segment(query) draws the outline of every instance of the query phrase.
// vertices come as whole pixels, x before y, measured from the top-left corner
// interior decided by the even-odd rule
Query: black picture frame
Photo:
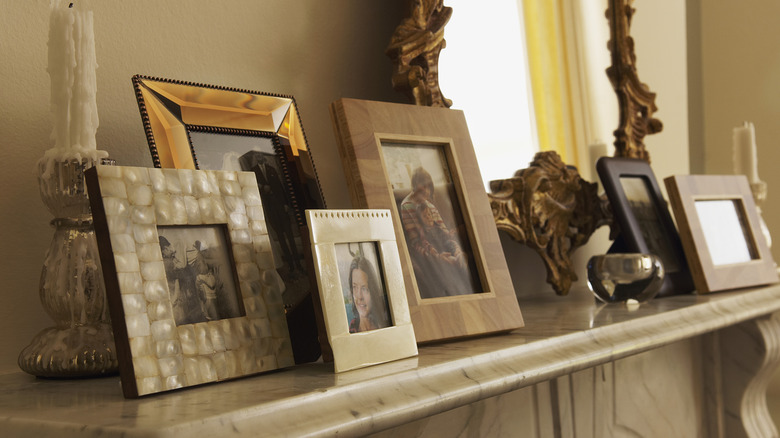
[[[274,206],[264,210],[279,274],[286,287],[283,297],[291,334],[296,363],[310,362],[319,358],[320,353],[312,294],[316,289],[316,279],[312,264],[304,211],[308,209],[325,209],[326,205],[295,100],[293,96],[140,75],[134,75],[132,81],[154,167],[181,169],[247,171],[255,172],[264,202]],[[262,186],[263,174],[258,164],[260,155],[265,156],[275,172],[273,198],[270,202]]]
[[[603,157],[598,160],[596,167],[613,212],[615,223],[619,231],[609,253],[645,253],[657,255],[664,265],[665,276],[658,297],[689,293],[695,289],[679,235],[671,216],[667,202],[664,198],[651,167],[647,162],[639,159],[616,157]]]

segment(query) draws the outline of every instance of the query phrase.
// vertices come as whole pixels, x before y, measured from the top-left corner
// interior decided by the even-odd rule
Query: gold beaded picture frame
[[[116,345],[123,393],[129,398],[239,377],[295,365],[281,295],[281,285],[272,274],[274,263],[255,175],[250,172],[189,170],[110,166],[98,166],[87,171],[86,177]]]

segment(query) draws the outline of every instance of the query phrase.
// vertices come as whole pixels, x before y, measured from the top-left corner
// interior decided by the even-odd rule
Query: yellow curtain
[[[540,150],[558,152],[566,164],[579,165],[576,141],[577,122],[574,113],[573,85],[570,76],[570,59],[577,54],[567,52],[568,42],[572,35],[567,35],[567,12],[563,0],[522,0],[533,104]]]

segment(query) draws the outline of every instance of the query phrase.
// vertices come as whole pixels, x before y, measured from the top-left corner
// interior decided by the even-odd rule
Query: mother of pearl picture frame
[[[98,166],[85,172],[116,345],[123,393],[129,398],[238,377],[294,365],[293,357],[281,295],[281,287],[268,272],[274,268],[262,203],[254,174],[250,172],[188,170],[109,166]]]
[[[417,347],[408,305],[393,223],[390,210],[307,210],[306,215],[310,233],[313,257],[327,337],[333,353],[335,373],[418,355]],[[365,274],[363,285],[373,298],[368,300],[372,310],[359,310],[363,301],[360,297],[358,274]],[[361,318],[365,322],[370,318],[373,324],[360,325]]]

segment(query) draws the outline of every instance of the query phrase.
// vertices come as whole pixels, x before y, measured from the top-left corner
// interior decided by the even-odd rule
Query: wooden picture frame
[[[774,283],[778,282],[777,268],[762,232],[758,213],[747,178],[743,175],[677,175],[666,178],[665,182],[682,241],[697,291],[703,293]]]
[[[658,295],[659,297],[692,292],[694,287],[681,242],[667,205],[650,165],[644,160],[632,158],[602,157],[597,162],[597,170],[610,203],[619,233],[609,252],[654,254],[660,258],[664,266],[665,278]]]
[[[270,273],[274,266],[262,205],[254,174],[249,172],[205,171],[108,166],[98,166],[85,172],[116,346],[123,393],[129,398],[292,366],[294,362],[281,295],[281,287]],[[225,287],[232,280],[233,287]]]
[[[312,292],[317,285],[310,265],[304,209],[322,209],[326,206],[294,97],[277,94],[145,76],[136,74],[132,80],[154,166],[163,168],[254,171],[264,204],[281,207],[265,210],[278,278],[285,284],[283,297],[291,331],[296,363],[315,361],[319,356]]]
[[[396,239],[389,210],[308,210],[306,214],[309,226],[313,256],[327,336],[333,355],[335,372],[340,372],[417,355],[417,347],[409,311]]]
[[[417,343],[489,333],[508,331],[523,326],[523,321],[487,197],[463,113],[457,110],[350,99],[341,99],[331,104],[331,112],[340,148],[341,156],[354,207],[391,210],[404,276],[404,281]],[[417,211],[419,223],[414,222],[410,199],[414,194],[411,188],[416,173],[420,187],[427,186],[428,193],[437,192],[427,203],[436,208],[434,223],[445,226],[451,236],[458,235],[459,241],[448,249],[434,248],[440,259],[431,257],[426,260],[439,265],[420,273],[418,253],[412,254],[406,238],[411,238],[411,251],[417,251],[423,234],[422,211]],[[464,270],[468,279],[468,289],[458,290],[457,284],[445,288],[425,287],[424,284],[445,284],[460,276]],[[456,265],[462,268],[452,276],[440,260],[448,254],[458,254]],[[387,151],[394,148],[397,155],[391,157]],[[433,175],[438,167],[440,175]],[[424,173],[418,170],[428,166]]]

